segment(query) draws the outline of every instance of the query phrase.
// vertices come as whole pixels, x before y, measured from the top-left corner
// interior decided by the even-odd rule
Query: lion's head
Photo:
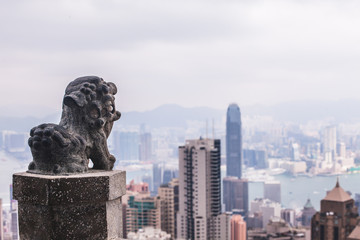
[[[80,121],[91,129],[99,129],[104,127],[104,130],[107,136],[109,136],[113,122],[119,119],[121,115],[121,113],[115,109],[114,95],[117,93],[117,89],[114,83],[106,82],[101,78],[93,76],[77,78],[68,85],[65,91],[65,95],[63,101],[63,117],[67,124],[63,125],[69,125],[70,119],[65,118],[71,118],[72,124],[76,124],[77,121]]]

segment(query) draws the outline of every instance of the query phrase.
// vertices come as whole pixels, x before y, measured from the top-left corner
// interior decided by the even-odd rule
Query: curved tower
[[[227,172],[227,176],[232,176],[237,177],[241,180],[242,172],[242,146],[241,123],[241,118],[240,109],[237,104],[233,103],[234,104],[230,104],[227,110],[226,131],[226,152]]]

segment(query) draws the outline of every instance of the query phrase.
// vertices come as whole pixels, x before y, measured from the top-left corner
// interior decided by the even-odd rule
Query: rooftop
[[[313,208],[313,206],[310,200],[309,198],[304,206],[304,208],[310,209],[308,208]]]
[[[341,187],[340,188],[339,180],[337,180],[336,186],[329,192],[328,192],[326,196],[323,200],[331,201],[344,202],[352,199],[350,195]]]
[[[360,226],[356,226],[349,236],[348,235],[348,239],[352,239],[350,240],[356,239],[360,239]]]

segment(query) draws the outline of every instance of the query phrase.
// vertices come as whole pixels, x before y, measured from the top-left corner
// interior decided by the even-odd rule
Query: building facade
[[[329,126],[324,129],[323,142],[323,151],[325,159],[328,163],[332,163],[337,155],[336,151],[337,145],[336,127],[334,126]]]
[[[223,180],[223,202],[225,205],[225,210],[230,212],[234,210],[235,209],[239,210],[245,216],[248,212],[248,180],[244,179],[239,179],[236,177],[225,177]]]
[[[141,133],[140,136],[139,155],[140,162],[141,161],[147,161],[151,160],[152,156],[152,138],[151,133],[147,132],[145,133]]]
[[[296,225],[296,214],[294,209],[290,209],[288,208],[286,209],[282,209],[281,212],[281,219],[282,219],[288,224],[290,225],[288,226],[295,227]]]
[[[187,140],[185,145],[179,147],[179,212],[177,216],[177,237],[180,239],[218,239],[213,237],[218,226],[213,226],[219,221],[216,219],[221,213],[221,190],[220,161],[220,140],[208,139],[201,139]]]
[[[265,228],[271,219],[280,219],[281,217],[281,207],[280,203],[272,201],[268,199],[258,198],[257,198],[252,201],[251,202],[250,214],[248,218],[248,222],[249,226],[247,227],[256,228]]]
[[[269,199],[272,201],[279,203],[281,203],[281,183],[277,181],[266,181],[268,182],[264,182],[264,198]]]
[[[144,182],[139,182],[141,183],[136,184],[134,180],[131,180],[129,184],[126,185],[126,190],[129,191],[142,193],[140,192],[149,192],[149,187],[148,183]]]
[[[135,160],[139,160],[139,136],[138,132],[124,131],[113,131],[113,137],[114,153],[117,159],[121,161]]]
[[[237,177],[241,180],[242,174],[242,129],[240,109],[237,104],[230,104],[227,110],[226,129],[226,156],[227,176],[233,176]]]
[[[311,220],[314,215],[316,212],[316,211],[311,203],[310,199],[308,199],[302,211],[301,221],[302,225],[303,226],[307,226],[305,227],[311,226]]]
[[[311,240],[346,240],[347,238],[357,225],[358,219],[358,212],[353,200],[348,193],[344,191],[344,189],[340,187],[339,182],[337,182],[335,187],[327,193],[326,197],[321,201],[321,207],[320,212],[318,212],[313,216],[311,226]]]
[[[162,203],[161,227],[162,230],[170,234],[172,238],[172,239],[176,239],[176,214],[178,211],[178,192],[179,184],[178,179],[173,179],[170,183],[162,185],[159,187],[158,194]]]
[[[132,232],[137,232],[138,230],[148,226],[154,227],[156,229],[161,229],[161,209],[162,211],[161,201],[159,197],[151,197],[147,194],[138,194],[136,195],[129,196],[128,203],[126,210],[126,227],[127,233]]]
[[[159,163],[154,163],[153,166],[152,170],[153,174],[153,187],[152,191],[154,195],[156,195],[160,186],[162,182],[162,168]]]
[[[246,222],[244,220],[241,215],[233,215],[231,219],[231,240],[246,240],[247,234]]]

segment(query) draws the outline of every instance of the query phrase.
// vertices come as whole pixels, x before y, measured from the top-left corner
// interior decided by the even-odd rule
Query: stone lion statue
[[[116,158],[108,152],[107,139],[110,134],[114,121],[118,120],[121,116],[120,112],[115,110],[115,100],[114,95],[118,92],[114,83],[106,82],[101,78],[95,76],[79,77],[70,83],[65,90],[65,95],[63,99],[63,109],[60,124],[42,124],[31,129],[28,143],[31,149],[33,160],[29,165],[29,172],[48,174],[58,174],[81,173],[88,171],[89,158],[93,163],[93,169],[112,170]]]

